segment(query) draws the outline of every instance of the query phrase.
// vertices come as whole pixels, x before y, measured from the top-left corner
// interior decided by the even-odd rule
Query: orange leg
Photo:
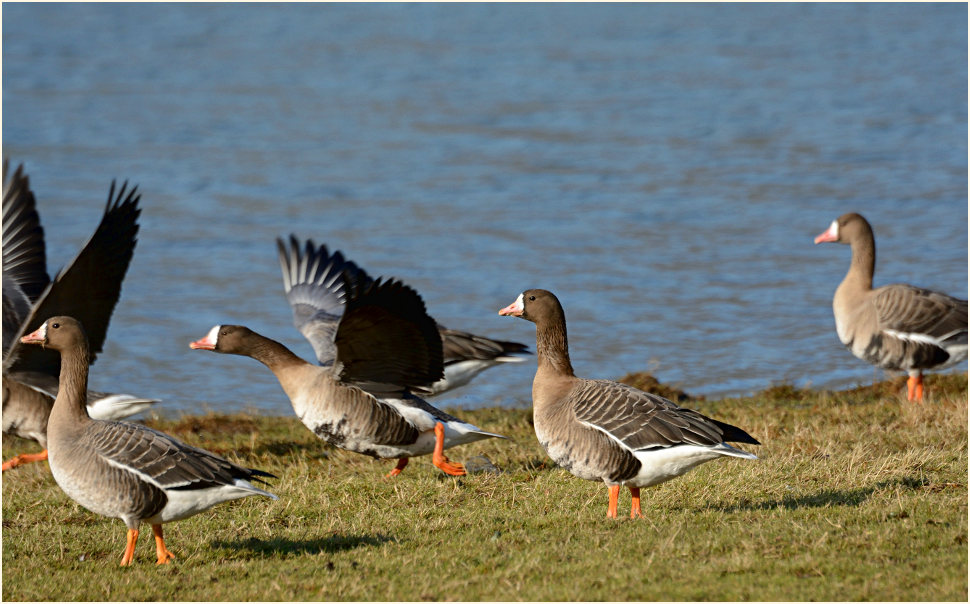
[[[14,457],[2,464],[2,471],[6,471],[23,464],[39,461],[43,461],[48,459],[48,452],[46,448],[42,452],[34,454],[21,454]]]
[[[617,518],[617,509],[620,487],[620,485],[609,486],[609,504],[607,516],[609,518]]]
[[[152,528],[155,538],[157,554],[157,564],[167,564],[170,560],[176,557],[169,551],[164,544],[162,528],[162,524],[153,524]]]
[[[457,462],[452,462],[443,454],[444,446],[444,428],[442,422],[437,422],[434,429],[436,440],[432,458],[432,463],[448,475],[457,476],[467,475],[463,465]]]
[[[912,376],[907,379],[908,398],[909,401],[914,401],[922,403],[923,399],[923,377],[921,373],[914,377]]]
[[[126,566],[131,564],[134,556],[135,548],[139,533],[138,529],[131,529],[127,530],[126,547],[121,563],[121,566]]]
[[[640,503],[640,487],[629,487],[631,493],[632,499],[632,504],[630,518],[642,518]]]
[[[409,457],[403,457],[398,459],[396,467],[389,472],[385,477],[394,477],[400,474],[403,470],[409,463]]]

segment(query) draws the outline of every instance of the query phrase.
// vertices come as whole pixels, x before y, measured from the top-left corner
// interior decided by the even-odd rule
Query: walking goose
[[[334,359],[332,336],[343,311],[346,294],[342,274],[355,283],[366,285],[374,281],[362,268],[345,258],[340,251],[329,252],[326,245],[316,246],[312,240],[307,240],[302,247],[295,236],[291,235],[288,248],[281,238],[277,238],[277,243],[286,296],[292,308],[294,325],[311,343],[320,365],[330,366]],[[437,323],[443,348],[444,378],[417,390],[422,394],[432,396],[463,386],[483,371],[498,364],[523,362],[529,353],[527,345],[515,342],[495,340],[462,331],[447,328]]]
[[[632,496],[631,518],[641,517],[640,489],[680,476],[700,464],[722,456],[756,459],[753,454],[732,447],[725,441],[761,444],[742,429],[707,417],[695,411],[679,407],[667,399],[614,381],[583,379],[575,376],[569,357],[564,310],[555,295],[543,289],[530,289],[519,295],[515,302],[499,311],[499,315],[519,317],[536,323],[538,367],[533,385],[534,426],[539,442],[553,461],[580,478],[604,482],[609,488],[608,518],[616,518],[620,486],[628,486]]]
[[[865,218],[855,213],[847,213],[832,222],[828,229],[815,238],[814,243],[836,242],[850,245],[852,257],[849,271],[834,293],[833,306],[838,338],[857,357],[881,368],[908,372],[907,397],[909,401],[923,401],[923,370],[943,369],[967,359],[968,331],[968,302],[955,297],[906,284],[892,284],[873,289],[872,284],[875,267],[875,244],[872,228]]]
[[[300,358],[281,344],[240,325],[216,325],[201,339],[190,343],[191,348],[248,356],[266,365],[276,376],[301,421],[320,438],[337,447],[378,458],[398,458],[398,464],[388,475],[397,476],[412,457],[431,453],[433,464],[448,475],[465,475],[464,465],[449,460],[443,453],[446,448],[500,435],[486,432],[432,406],[412,393],[414,389],[434,382],[442,376],[441,338],[419,295],[412,289],[397,280],[345,283],[341,287],[345,293],[341,315],[330,335],[328,345],[334,353],[328,366],[315,365]]]
[[[45,449],[39,454],[20,454],[2,465],[4,471],[21,464],[47,459],[46,426],[57,391],[59,360],[55,353],[34,347],[21,347],[18,337],[38,327],[44,317],[59,314],[77,315],[91,327],[92,362],[102,348],[110,316],[120,295],[121,283],[130,261],[136,240],[139,196],[135,187],[128,193],[124,184],[115,197],[113,182],[99,227],[74,260],[51,281],[47,274],[44,236],[27,176],[20,165],[8,182],[6,160],[3,165],[3,392],[2,423],[3,433],[37,441]],[[138,413],[158,401],[131,395],[88,391],[88,414],[99,419],[118,419]]]
[[[35,331],[21,338],[22,343],[41,346],[60,354],[61,366],[58,391],[47,429],[49,462],[55,481],[68,496],[87,509],[97,514],[123,519],[128,529],[122,566],[131,564],[141,522],[150,522],[156,539],[157,564],[165,564],[175,556],[165,547],[161,524],[191,516],[222,502],[252,495],[276,496],[253,485],[250,480],[274,476],[266,472],[241,467],[201,449],[189,446],[168,435],[138,424],[93,419],[87,414],[86,398],[90,348],[82,325],[74,317],[51,317]]]

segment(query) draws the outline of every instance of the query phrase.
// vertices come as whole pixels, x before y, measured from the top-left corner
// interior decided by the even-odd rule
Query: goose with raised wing
[[[57,392],[59,358],[54,352],[35,347],[21,347],[20,337],[37,328],[45,316],[68,314],[79,317],[90,327],[91,361],[101,351],[111,314],[120,295],[121,285],[135,247],[139,213],[137,188],[128,189],[126,184],[116,193],[112,182],[105,211],[98,228],[72,262],[51,280],[47,273],[44,235],[27,175],[20,166],[8,181],[6,160],[3,166],[3,398],[2,417],[3,433],[37,441],[45,449],[41,453],[18,455],[2,465],[4,471],[21,464],[47,459],[46,426]],[[131,395],[88,391],[88,414],[98,419],[121,419],[145,410],[158,400]]]
[[[301,421],[320,438],[337,447],[378,458],[398,458],[398,463],[388,476],[398,475],[408,463],[410,457],[432,454],[432,463],[448,475],[462,475],[466,473],[462,464],[450,461],[444,454],[445,449],[483,439],[502,436],[488,432],[437,409],[412,393],[440,379],[442,375],[442,345],[434,322],[427,314],[422,300],[414,290],[397,281],[345,282],[341,287],[345,294],[340,315],[326,342],[333,355],[329,365],[321,366],[303,360],[283,345],[240,325],[216,325],[202,338],[189,344],[191,348],[250,357],[264,364],[274,373]]]
[[[83,326],[75,318],[59,316],[47,319],[37,330],[20,338],[22,343],[45,348],[59,354],[61,363],[58,392],[48,423],[47,434],[50,468],[56,483],[70,498],[94,513],[123,520],[127,528],[126,545],[121,565],[132,564],[141,522],[151,524],[156,543],[157,564],[165,564],[175,557],[164,544],[162,524],[191,516],[222,502],[254,495],[278,499],[275,495],[253,485],[251,481],[274,476],[263,471],[241,467],[201,449],[189,446],[162,432],[134,423],[92,419],[87,412],[86,398],[90,350]]]
[[[874,236],[871,226],[864,217],[856,213],[847,213],[834,220],[828,229],[815,238],[814,243],[833,242],[848,244],[851,248],[851,261],[849,271],[834,293],[833,308],[838,338],[855,356],[881,368],[907,372],[907,398],[911,401],[923,401],[923,371],[944,369],[966,360],[968,343],[968,302],[942,293],[906,284],[891,284],[876,288],[872,287],[876,259]]]
[[[641,517],[640,488],[655,485],[682,475],[702,463],[726,456],[747,459],[756,459],[755,455],[731,446],[728,442],[761,444],[744,430],[681,407],[664,398],[614,381],[578,378],[574,373],[569,356],[565,314],[557,297],[547,290],[533,289],[521,293],[513,303],[499,311],[499,315],[519,317],[535,323],[538,366],[533,385],[534,427],[540,444],[554,462],[580,478],[604,482],[609,488],[608,518],[616,518],[620,486],[628,486],[632,497],[631,518]]]
[[[307,338],[314,350],[319,364],[329,367],[334,359],[332,335],[342,314],[346,295],[343,275],[351,282],[364,286],[374,280],[355,263],[346,259],[340,251],[329,252],[326,245],[317,246],[311,239],[302,244],[291,234],[288,245],[278,237],[277,243],[286,296],[292,308],[294,325]],[[502,364],[524,362],[530,353],[526,345],[516,342],[497,340],[436,324],[443,346],[444,377],[419,390],[423,395],[432,396],[464,386],[486,369]]]

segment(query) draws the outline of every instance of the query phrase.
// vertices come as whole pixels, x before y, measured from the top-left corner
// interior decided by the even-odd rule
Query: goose
[[[891,284],[873,289],[872,284],[875,267],[875,243],[871,224],[858,213],[847,213],[834,220],[827,230],[815,237],[814,243],[835,242],[851,245],[851,264],[848,272],[834,293],[833,306],[837,333],[840,340],[856,357],[881,368],[907,372],[907,400],[919,402],[923,401],[923,371],[944,369],[967,359],[968,331],[968,301],[934,291],[905,284]]]
[[[276,240],[286,296],[292,308],[294,325],[311,344],[321,366],[330,366],[334,359],[332,336],[343,311],[345,298],[344,273],[350,280],[363,286],[374,280],[355,263],[346,259],[339,249],[330,254],[326,245],[316,246],[311,238],[302,244],[291,233],[288,247],[281,237]],[[524,362],[530,354],[526,345],[516,342],[496,340],[436,324],[443,346],[444,378],[417,390],[423,395],[434,396],[466,385],[480,373],[499,364]]]
[[[460,476],[466,473],[463,464],[449,460],[443,453],[447,448],[484,439],[502,436],[488,432],[437,409],[411,392],[417,388],[437,381],[443,372],[441,338],[419,295],[412,288],[392,279],[345,284],[341,315],[330,335],[333,358],[327,367],[303,360],[283,345],[240,325],[216,325],[202,338],[190,343],[190,348],[251,357],[267,366],[275,375],[301,421],[316,435],[334,446],[380,459],[397,458],[399,463],[387,476],[397,476],[407,465],[410,457],[432,454],[432,463],[446,474]]]
[[[94,513],[123,520],[127,526],[126,545],[121,566],[132,564],[141,522],[151,524],[156,543],[157,564],[166,564],[175,557],[165,546],[162,524],[191,516],[222,502],[253,495],[261,495],[276,500],[277,496],[253,485],[250,480],[264,482],[260,477],[276,477],[264,471],[244,468],[201,449],[187,445],[166,434],[139,424],[117,421],[91,419],[87,411],[86,398],[90,350],[82,323],[71,317],[57,316],[48,319],[35,331],[22,337],[21,343],[41,346],[60,354],[61,364],[58,393],[48,423],[47,435],[50,467],[56,483],[71,499]]]
[[[614,381],[580,378],[575,375],[569,358],[565,314],[557,297],[547,290],[531,289],[520,294],[513,303],[499,311],[499,315],[519,317],[535,323],[538,366],[533,385],[534,426],[539,443],[554,462],[579,478],[605,482],[609,490],[608,518],[616,518],[620,486],[628,486],[632,497],[631,518],[641,518],[640,488],[655,485],[682,475],[702,463],[724,456],[757,460],[755,455],[731,446],[728,442],[761,444],[744,430],[681,407],[662,397]]]
[[[44,236],[28,178],[20,165],[8,182],[6,160],[3,165],[3,390],[2,433],[37,441],[44,450],[39,453],[18,455],[1,465],[4,471],[22,464],[47,459],[46,426],[57,392],[59,362],[56,354],[33,347],[21,347],[18,337],[37,328],[43,317],[63,313],[74,314],[91,326],[92,362],[103,345],[110,316],[120,294],[121,283],[133,252],[139,212],[137,187],[126,193],[127,183],[115,195],[113,182],[99,227],[74,260],[51,281],[47,273]],[[88,413],[96,419],[118,419],[136,414],[159,401],[132,395],[88,391]]]

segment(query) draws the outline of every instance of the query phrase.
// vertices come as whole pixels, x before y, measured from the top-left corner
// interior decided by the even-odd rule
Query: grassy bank
[[[54,483],[44,462],[3,474],[3,600],[957,600],[967,600],[967,375],[930,376],[927,403],[918,407],[901,400],[895,383],[828,394],[777,386],[755,397],[683,403],[748,430],[765,444],[755,449],[760,461],[719,460],[643,493],[644,519],[608,521],[606,486],[578,479],[551,465],[535,440],[528,411],[493,409],[458,412],[464,418],[515,440],[476,443],[450,451],[456,460],[485,454],[502,472],[448,478],[419,457],[396,479],[381,478],[393,465],[327,447],[293,418],[209,415],[148,422],[178,437],[279,476],[271,488],[281,500],[247,498],[166,526],[167,543],[178,559],[167,567],[156,567],[150,531],[145,530],[132,568],[119,568],[125,530],[122,521],[100,518],[71,502]],[[37,447],[16,439],[4,438],[3,457]],[[625,488],[620,500],[620,517],[629,513],[629,495]]]

